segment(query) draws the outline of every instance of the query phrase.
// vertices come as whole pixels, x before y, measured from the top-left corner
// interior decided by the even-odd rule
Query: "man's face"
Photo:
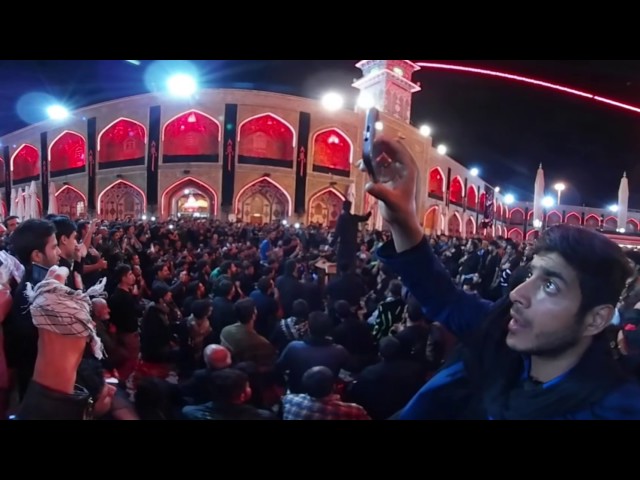
[[[72,232],[69,237],[62,235],[59,242],[60,254],[65,258],[73,258],[77,245],[78,247],[77,238],[77,232]]]
[[[9,234],[13,233],[13,231],[15,231],[19,224],[19,220],[17,218],[13,218],[7,222],[7,230]]]
[[[584,319],[576,317],[582,298],[578,278],[574,269],[557,253],[543,253],[535,256],[531,264],[531,276],[510,294],[513,304],[506,342],[511,349],[522,353],[545,356],[555,356],[576,346],[585,338],[586,330]]]
[[[33,262],[38,264],[46,268],[49,268],[53,266],[58,264],[60,255],[60,251],[58,247],[58,243],[55,234],[52,234],[48,239],[45,247],[44,252],[36,251],[33,252],[32,257]]]

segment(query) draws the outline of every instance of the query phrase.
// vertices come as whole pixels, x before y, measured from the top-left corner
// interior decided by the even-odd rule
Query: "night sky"
[[[539,163],[544,164],[547,186],[561,180],[567,185],[562,202],[601,207],[616,202],[620,176],[627,170],[631,192],[630,208],[640,209],[640,114],[543,88],[474,74],[423,69],[414,76],[424,89],[413,97],[413,124],[427,123],[432,127],[435,144],[446,143],[450,156],[462,164],[480,168],[483,179],[522,200],[531,200],[536,169]],[[145,71],[154,62],[144,59],[139,67],[119,60],[93,61],[0,61],[0,136],[44,119],[44,111],[27,94],[38,92],[51,95],[73,109],[121,97],[149,92],[150,85],[145,80]],[[328,90],[338,91],[355,99],[356,91],[349,86],[360,73],[355,67],[357,60],[317,61],[266,60],[244,61],[193,61],[203,87],[227,87],[263,89],[318,98]],[[612,60],[601,61],[463,60],[436,60],[442,62],[503,71],[563,85],[640,106],[640,61]],[[428,59],[411,59],[415,61],[433,61]]]

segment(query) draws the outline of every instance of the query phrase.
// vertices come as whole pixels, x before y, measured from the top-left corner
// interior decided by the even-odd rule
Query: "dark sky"
[[[625,169],[628,173],[631,193],[630,208],[640,208],[640,114],[539,87],[471,74],[424,69],[415,75],[424,90],[414,95],[412,119],[415,124],[427,123],[432,127],[435,144],[446,143],[453,158],[465,165],[480,167],[483,178],[524,200],[531,196],[537,165],[542,161],[548,186],[561,180],[568,186],[562,197],[568,202],[599,207],[615,202],[620,178]],[[30,122],[43,120],[42,111],[33,109],[23,96],[33,92],[47,93],[76,108],[120,97],[149,92],[144,79],[146,69],[154,62],[144,59],[140,67],[116,60],[94,61],[0,61],[0,135],[22,128]],[[194,61],[202,86],[235,87],[266,89],[318,98],[327,90],[337,90],[355,97],[355,90],[349,86],[360,75],[354,60],[289,61],[244,60],[240,61]],[[635,105],[640,105],[640,61],[624,60],[571,61],[493,60],[437,60],[443,62],[499,70],[561,84]]]

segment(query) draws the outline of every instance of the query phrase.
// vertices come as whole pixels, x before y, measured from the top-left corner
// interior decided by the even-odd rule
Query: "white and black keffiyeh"
[[[35,288],[27,282],[25,294],[30,304],[30,311],[34,325],[38,328],[45,329],[66,336],[90,337],[90,341],[94,355],[99,359],[103,359],[104,353],[103,346],[97,334],[91,314],[91,297],[101,296],[107,279],[104,278],[85,293],[71,289],[64,284],[69,272],[65,267],[54,266],[48,272],[44,280],[37,284]]]

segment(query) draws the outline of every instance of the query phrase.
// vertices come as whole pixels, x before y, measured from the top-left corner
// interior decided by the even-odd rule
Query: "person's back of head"
[[[311,368],[304,373],[302,379],[302,391],[309,395],[311,397],[317,399],[325,398],[333,393],[335,384],[335,377],[332,371],[328,368],[324,366],[317,366],[312,368]]]
[[[343,321],[350,318],[353,315],[350,304],[345,300],[339,300],[334,303],[334,308],[335,314],[339,319]]]
[[[395,298],[402,298],[403,288],[402,282],[398,280],[392,280],[389,285],[388,291],[390,296],[394,297]]]
[[[285,262],[284,269],[284,274],[288,276],[293,276],[297,269],[297,264],[296,260],[292,259],[290,259]]]
[[[257,283],[257,288],[260,292],[264,294],[268,294],[272,286],[272,281],[269,277],[265,276],[262,276]]]
[[[392,336],[388,336],[381,339],[379,343],[379,353],[380,357],[386,361],[391,361],[396,359],[400,357],[401,351],[402,346],[399,340]]]
[[[196,300],[192,303],[191,308],[191,313],[195,319],[200,320],[207,319],[212,310],[212,305],[210,300],[206,299],[201,300]]]
[[[256,315],[256,309],[255,302],[250,298],[245,298],[237,301],[234,305],[234,312],[238,322],[244,325],[248,325],[255,319]]]
[[[309,334],[312,338],[319,339],[323,339],[329,336],[331,332],[333,326],[331,320],[325,312],[315,311],[310,313],[308,323],[309,330]]]
[[[210,393],[212,401],[217,404],[222,405],[243,404],[249,401],[251,397],[251,390],[248,375],[242,371],[232,368],[227,368],[215,371],[210,374]]]
[[[232,363],[232,357],[230,351],[222,345],[216,344],[211,344],[204,347],[203,354],[205,364],[209,370],[217,370],[229,367]]]
[[[298,299],[293,302],[292,307],[292,316],[301,322],[308,320],[309,314],[309,310],[308,303],[303,299]]]

